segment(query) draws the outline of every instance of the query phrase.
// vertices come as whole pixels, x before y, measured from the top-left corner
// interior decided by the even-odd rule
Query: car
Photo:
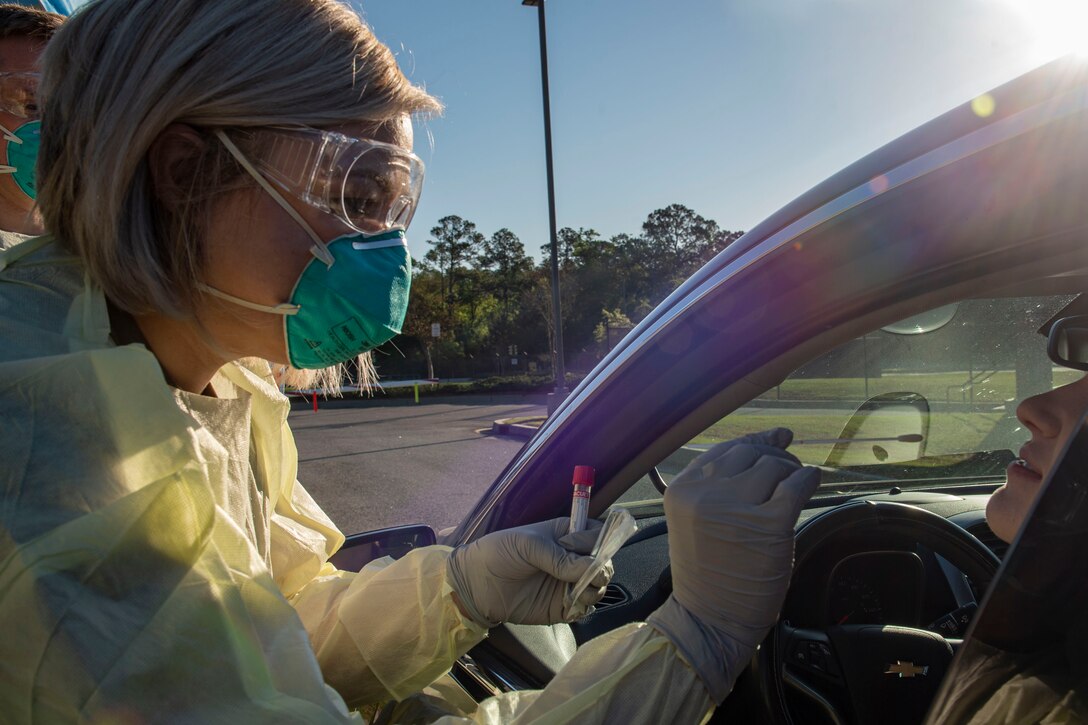
[[[443,543],[464,544],[493,531],[563,515],[570,509],[570,473],[576,464],[597,469],[590,514],[601,517],[610,506],[627,507],[640,528],[614,558],[615,577],[597,611],[577,622],[546,627],[501,626],[458,663],[451,675],[474,697],[545,685],[581,643],[628,622],[642,620],[667,598],[671,585],[662,493],[673,475],[709,444],[780,424],[795,430],[794,452],[805,462],[823,467],[823,483],[798,522],[796,566],[781,618],[716,716],[723,722],[921,722],[1006,550],[985,523],[984,507],[1028,434],[1014,417],[1015,402],[1071,379],[1072,371],[1053,369],[1036,329],[1088,288],[1088,64],[1067,57],[991,91],[984,104],[967,102],[875,151],[812,189],[742,236],[683,283],[616,346],[542,425]],[[353,536],[335,561],[345,567],[435,541],[425,526]]]

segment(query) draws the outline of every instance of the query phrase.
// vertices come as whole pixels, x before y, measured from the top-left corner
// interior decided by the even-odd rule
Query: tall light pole
[[[555,388],[548,400],[548,413],[552,413],[568,393],[565,383],[565,370],[560,292],[557,231],[551,133],[545,11],[545,0],[522,0],[523,6],[537,7],[538,15],[541,76],[542,82],[543,112],[550,233],[552,303],[554,320],[555,360]]]

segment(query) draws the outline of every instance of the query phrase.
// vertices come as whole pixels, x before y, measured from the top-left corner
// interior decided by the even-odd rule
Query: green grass
[[[966,372],[913,374],[887,374],[877,378],[869,378],[867,388],[865,378],[791,378],[759,397],[771,400],[778,399],[794,401],[822,401],[863,400],[879,394],[893,392],[912,392],[920,394],[932,402],[1003,402],[1015,397],[1015,373],[1011,371],[998,371],[986,380],[975,385],[972,398],[971,390],[959,390],[967,378]],[[1067,384],[1080,378],[1082,373],[1072,370],[1054,370],[1054,387]]]
[[[732,439],[744,434],[782,426],[793,430],[795,440],[837,438],[850,418],[850,412],[845,410],[814,411],[805,415],[790,414],[789,409],[769,409],[758,413],[743,413],[730,415],[711,426],[691,441],[695,444],[711,444]],[[980,450],[983,441],[1002,417],[1003,413],[953,412],[931,412],[925,455],[932,456]],[[823,464],[833,446],[817,444],[813,445],[796,446],[790,449],[805,464]]]

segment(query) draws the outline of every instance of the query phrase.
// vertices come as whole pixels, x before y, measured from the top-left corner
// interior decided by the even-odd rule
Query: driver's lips
[[[1032,462],[1038,459],[1033,456],[1026,446],[1020,450],[1019,458],[1010,463],[1006,470],[1007,485],[1029,486],[1036,489],[1042,482],[1042,477],[1039,466]]]

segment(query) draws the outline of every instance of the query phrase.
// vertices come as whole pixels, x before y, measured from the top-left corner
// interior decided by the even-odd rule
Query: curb
[[[539,428],[509,421],[509,419],[499,419],[492,422],[491,433],[494,435],[502,435],[518,437],[527,439],[535,435]]]

